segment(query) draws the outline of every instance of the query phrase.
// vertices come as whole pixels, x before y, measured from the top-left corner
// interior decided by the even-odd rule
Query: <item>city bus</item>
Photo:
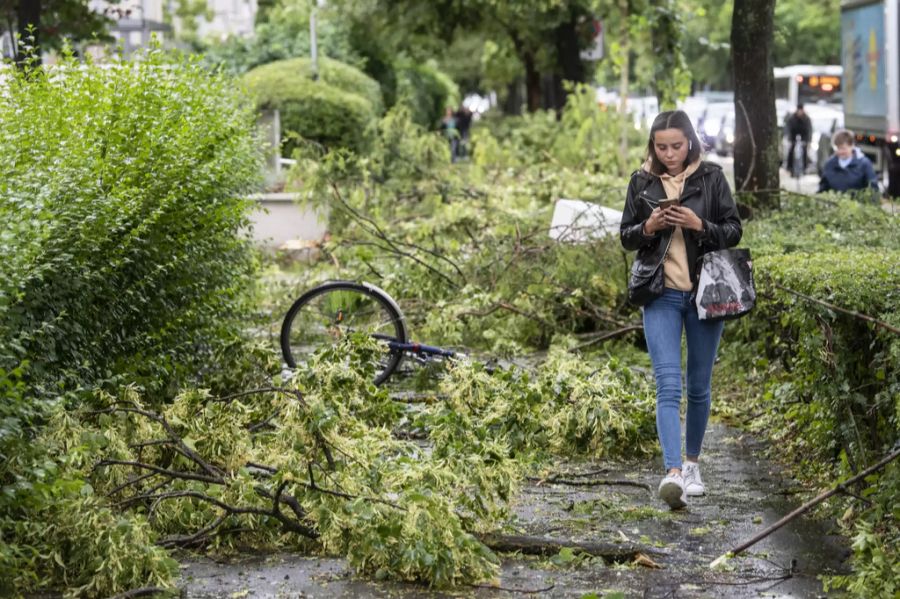
[[[842,91],[842,83],[843,67],[839,65],[791,65],[774,69],[776,99],[793,110],[799,103],[808,104],[832,104],[841,105],[843,100]]]

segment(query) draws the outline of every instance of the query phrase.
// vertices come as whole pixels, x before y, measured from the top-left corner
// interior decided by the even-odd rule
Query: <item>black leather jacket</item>
[[[726,179],[720,167],[714,163],[702,162],[700,166],[685,182],[680,200],[682,206],[689,208],[703,220],[703,232],[683,230],[691,279],[696,287],[699,272],[697,266],[698,258],[707,252],[737,246],[742,236],[742,226],[735,203]],[[644,224],[660,199],[667,198],[660,178],[641,169],[633,174],[628,187],[625,207],[620,228],[621,243],[626,250],[639,250],[638,259],[657,264],[662,258],[674,229],[670,228],[649,236],[643,234]]]

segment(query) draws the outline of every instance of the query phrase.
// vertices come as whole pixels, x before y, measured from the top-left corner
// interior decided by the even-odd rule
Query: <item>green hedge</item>
[[[747,398],[746,412],[754,414],[752,425],[773,439],[779,458],[794,462],[799,476],[818,485],[831,485],[874,463],[900,441],[900,336],[889,328],[900,329],[900,236],[896,220],[877,207],[835,197],[801,198],[788,196],[781,211],[764,220],[747,223],[744,243],[753,249],[759,305],[750,316],[728,326],[722,371]],[[854,539],[853,575],[830,581],[861,597],[894,596],[893,574],[900,565],[897,541],[900,537],[900,504],[895,503],[900,490],[900,464],[894,463],[881,473],[868,478],[859,490],[870,503],[832,501],[829,505]],[[862,314],[886,324],[886,327],[847,312]]]
[[[93,399],[97,389],[115,389],[126,384],[139,388],[150,401],[164,401],[183,385],[195,383],[223,390],[240,375],[235,365],[247,359],[244,329],[257,258],[247,233],[249,202],[242,198],[256,188],[262,162],[253,133],[255,115],[228,79],[210,75],[193,60],[172,59],[154,49],[134,61],[100,67],[65,59],[59,66],[7,72],[0,102],[0,291],[0,501],[0,594],[66,587],[75,594],[106,596],[146,582],[165,581],[178,570],[153,544],[144,522],[103,512],[104,503],[81,478],[77,457],[86,446],[103,442],[101,438],[57,446],[41,437],[47,414]]]
[[[283,134],[294,133],[329,147],[345,147],[360,151],[367,150],[371,141],[371,128],[377,115],[382,109],[380,90],[377,83],[352,67],[326,59],[322,64],[320,80],[314,82],[310,77],[309,60],[301,58],[275,62],[253,69],[244,76],[244,80],[256,99],[257,107],[279,109]],[[288,156],[296,145],[296,141],[286,138],[283,153]]]
[[[899,439],[900,421],[895,400],[900,392],[900,336],[885,328],[815,301],[820,300],[847,310],[864,314],[900,328],[900,251],[883,249],[865,250],[856,248],[758,258],[755,262],[760,290],[764,298],[751,323],[752,334],[766,341],[764,355],[778,362],[785,372],[778,385],[770,388],[770,399],[790,422],[789,430],[798,434],[793,441],[802,446],[802,453],[825,466],[844,459],[857,466],[872,463],[879,453]]]
[[[438,125],[447,107],[456,108],[460,102],[460,91],[450,77],[433,66],[427,65],[408,65],[400,64],[395,67],[397,72],[397,92],[398,102],[409,107],[413,121],[427,128],[433,128]]]

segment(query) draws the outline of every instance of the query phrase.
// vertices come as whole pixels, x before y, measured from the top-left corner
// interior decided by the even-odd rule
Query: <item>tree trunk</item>
[[[622,21],[620,32],[620,42],[622,57],[619,92],[619,112],[622,117],[622,128],[620,138],[620,148],[619,155],[623,158],[628,155],[628,137],[627,124],[629,120],[627,117],[627,98],[629,91],[630,49],[629,12],[629,4],[628,0],[619,0],[620,17]]]
[[[557,72],[561,74],[555,77],[556,81],[556,108],[561,111],[566,104],[567,93],[563,85],[563,80],[575,83],[583,83],[585,79],[585,68],[580,56],[581,50],[578,36],[577,25],[578,15],[576,11],[570,11],[566,20],[559,24],[554,32],[557,61]]]
[[[522,56],[522,60],[525,67],[525,80],[526,90],[527,108],[529,112],[535,112],[541,108],[542,93],[541,82],[541,76],[537,69],[534,53],[527,50]]]
[[[521,78],[517,78],[507,86],[507,92],[505,100],[503,104],[503,112],[507,115],[521,115],[522,111],[522,95],[521,90],[522,86],[522,82]]]
[[[541,107],[546,110],[556,110],[560,112],[565,102],[565,95],[562,84],[562,79],[559,75],[552,73],[543,73],[541,76],[541,92],[542,94]]]
[[[735,96],[735,126],[734,167],[735,185],[738,192],[754,192],[756,206],[765,209],[778,208],[778,201],[780,153],[776,116],[772,50],[773,40],[775,0],[734,0],[731,38]]]
[[[19,0],[16,6],[16,12],[17,28],[20,38],[17,44],[17,50],[16,61],[20,66],[23,65],[26,58],[24,51],[24,46],[33,46],[36,57],[40,57],[39,35],[40,31],[41,0]],[[34,28],[32,29],[29,33],[29,28]]]

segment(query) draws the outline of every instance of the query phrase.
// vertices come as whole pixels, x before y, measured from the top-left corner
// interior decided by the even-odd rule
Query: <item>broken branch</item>
[[[808,501],[747,541],[741,544],[712,562],[710,567],[715,567],[729,557],[736,556],[817,505],[834,495],[841,492],[846,486],[851,485],[879,470],[900,456],[900,448],[897,448],[877,463],[844,482],[836,485],[829,490]]]

